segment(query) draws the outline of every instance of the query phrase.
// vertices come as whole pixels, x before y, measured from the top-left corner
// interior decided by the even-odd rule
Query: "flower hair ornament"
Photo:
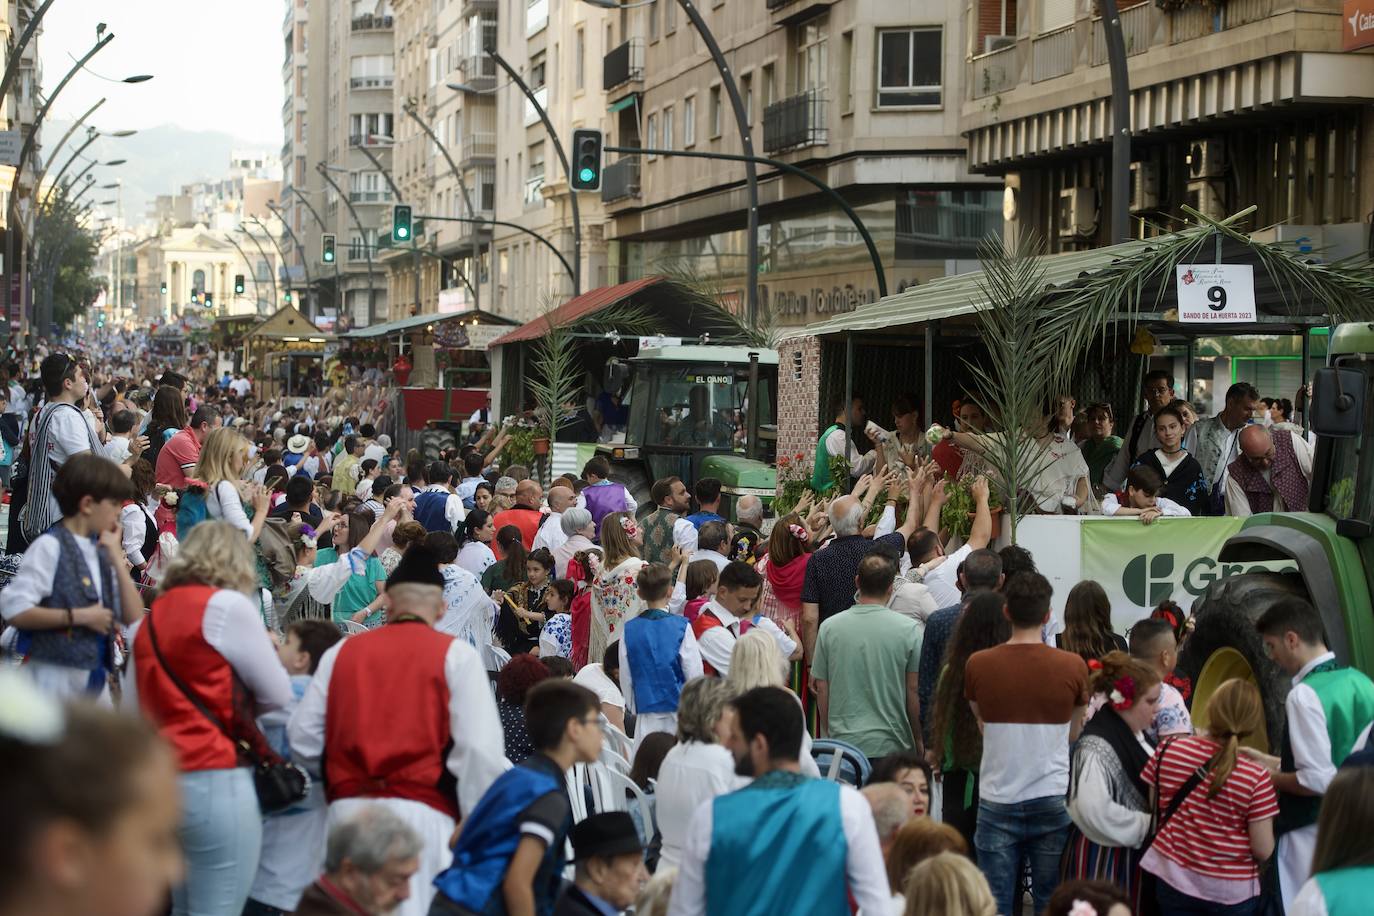
[[[788,525],[789,532],[795,537],[805,543],[810,541],[810,532],[805,526],[793,523]]]
[[[1087,665],[1090,670],[1095,671],[1101,670],[1103,666],[1101,661],[1097,659],[1091,659],[1087,661]]]
[[[308,549],[316,549],[318,542],[318,535],[315,529],[309,525],[302,525],[300,536],[302,546]]]
[[[638,535],[638,526],[634,519],[628,516],[623,516],[620,521],[621,526],[628,537],[632,539]]]
[[[1090,902],[1082,899],[1074,899],[1067,916],[1098,916],[1097,910]]]
[[[1109,695],[1109,699],[1116,710],[1120,711],[1130,709],[1134,704],[1136,697],[1136,683],[1131,676],[1127,675],[1119,678],[1113,682],[1113,688]]]

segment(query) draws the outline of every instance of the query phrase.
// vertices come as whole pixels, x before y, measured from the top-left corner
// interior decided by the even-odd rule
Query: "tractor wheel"
[[[1264,704],[1266,736],[1254,736],[1246,743],[1277,754],[1285,723],[1285,702],[1291,681],[1266,654],[1254,622],[1275,602],[1292,596],[1307,597],[1299,576],[1258,571],[1216,581],[1193,605],[1194,630],[1185,640],[1179,656],[1178,672],[1192,680],[1191,714],[1196,731],[1203,732],[1207,724],[1206,705],[1211,694],[1222,682],[1233,677],[1248,679],[1259,688]]]

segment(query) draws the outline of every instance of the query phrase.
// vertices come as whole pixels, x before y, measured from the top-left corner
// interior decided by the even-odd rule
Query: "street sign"
[[[19,165],[19,157],[22,147],[22,138],[18,130],[0,131],[0,164],[15,166]]]
[[[1182,323],[1212,323],[1253,322],[1257,320],[1254,288],[1253,267],[1249,265],[1205,264],[1184,265],[1176,265],[1178,309],[1178,320]]]
[[[1345,0],[1342,17],[1342,47],[1346,52],[1374,46],[1374,0]]]

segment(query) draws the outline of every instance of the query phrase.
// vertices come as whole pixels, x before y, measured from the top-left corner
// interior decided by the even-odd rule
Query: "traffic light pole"
[[[305,277],[307,302],[303,304],[307,307],[303,311],[307,318],[311,318],[310,311],[310,299],[313,285],[308,264],[309,260],[309,253],[299,242],[293,231],[278,209],[269,203],[268,208],[282,223],[284,229],[296,248],[302,252],[302,266]],[[318,295],[316,291],[315,296],[318,305]],[[287,260],[283,251],[283,261]]]
[[[328,167],[325,162],[319,161],[316,167],[317,171],[339,196],[348,210],[359,233],[360,241],[366,256],[368,275],[368,323],[376,319],[375,303],[376,281],[371,251],[373,247],[368,244],[366,231],[350,199],[328,173]]]
[[[403,109],[419,126],[422,130],[434,143],[445,159],[462,193],[465,205],[470,215],[476,214],[469,191],[458,167],[429,124],[421,119],[414,105],[408,102]],[[476,286],[470,283],[465,275],[457,271],[473,294],[473,308],[480,312],[480,298],[481,270],[480,259],[481,243],[476,232],[474,232],[471,246],[473,269],[478,279]]]
[[[397,203],[401,203],[404,198],[390,173],[366,145],[366,136],[357,147],[383,176],[391,190]],[[420,309],[421,294],[420,287],[420,257],[418,245],[412,228],[410,241],[412,250],[413,292],[414,309],[418,315]]]
[[[256,271],[254,266],[241,247],[233,238],[232,234],[226,233],[225,237],[236,249],[240,255],[248,269],[249,274],[252,278],[254,285],[256,302],[261,302],[261,294],[259,282],[256,276]]]
[[[503,69],[524,94],[537,113],[546,130],[558,156],[568,185],[573,229],[574,256],[572,273],[574,297],[581,295],[581,255],[582,237],[578,193],[573,187],[572,174],[568,158],[559,138],[545,110],[529,87],[513,67],[493,49],[488,49],[487,55]]]
[[[547,247],[559,260],[576,284],[574,267],[549,239],[544,236],[518,224],[494,219],[487,219],[433,216],[416,216],[415,219],[433,220],[440,222],[454,222],[501,226],[514,229],[532,237]]]
[[[321,217],[303,192],[297,187],[293,185],[289,190],[295,193],[299,201],[305,205],[323,234],[327,234],[327,228]],[[343,311],[343,295],[340,278],[337,253],[337,247],[332,262],[334,272],[336,308],[336,322],[339,313]],[[306,257],[310,256],[307,251]]]
[[[866,245],[875,273],[880,297],[885,297],[888,293],[885,271],[875,243],[863,221],[843,197],[827,184],[805,170],[781,161],[764,157],[745,156],[723,153],[612,146],[605,146],[605,150],[624,154],[698,158],[732,161],[748,161],[769,166],[804,179],[829,197],[850,219]]]

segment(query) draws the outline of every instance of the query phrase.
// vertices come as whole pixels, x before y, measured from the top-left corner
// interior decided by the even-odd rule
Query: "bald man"
[[[888,859],[889,853],[898,831],[911,817],[912,806],[911,799],[901,787],[892,782],[871,783],[860,790],[872,810],[884,861]]]
[[[543,489],[537,481],[527,478],[518,483],[514,496],[515,503],[511,508],[498,513],[493,517],[493,523],[498,532],[507,525],[512,525],[520,529],[522,542],[527,550],[533,549],[533,543],[543,520],[540,507],[543,499]]]
[[[561,522],[563,511],[573,506],[576,501],[576,494],[570,486],[557,485],[550,488],[547,497],[550,513],[536,535],[532,549],[546,548],[552,552],[565,543],[568,536],[562,531]]]
[[[1244,427],[1239,436],[1240,454],[1227,468],[1226,495],[1227,514],[1236,517],[1246,517],[1258,512],[1283,511],[1303,512],[1308,510],[1312,468],[1312,449],[1305,439],[1286,430],[1269,430],[1257,424]]]

